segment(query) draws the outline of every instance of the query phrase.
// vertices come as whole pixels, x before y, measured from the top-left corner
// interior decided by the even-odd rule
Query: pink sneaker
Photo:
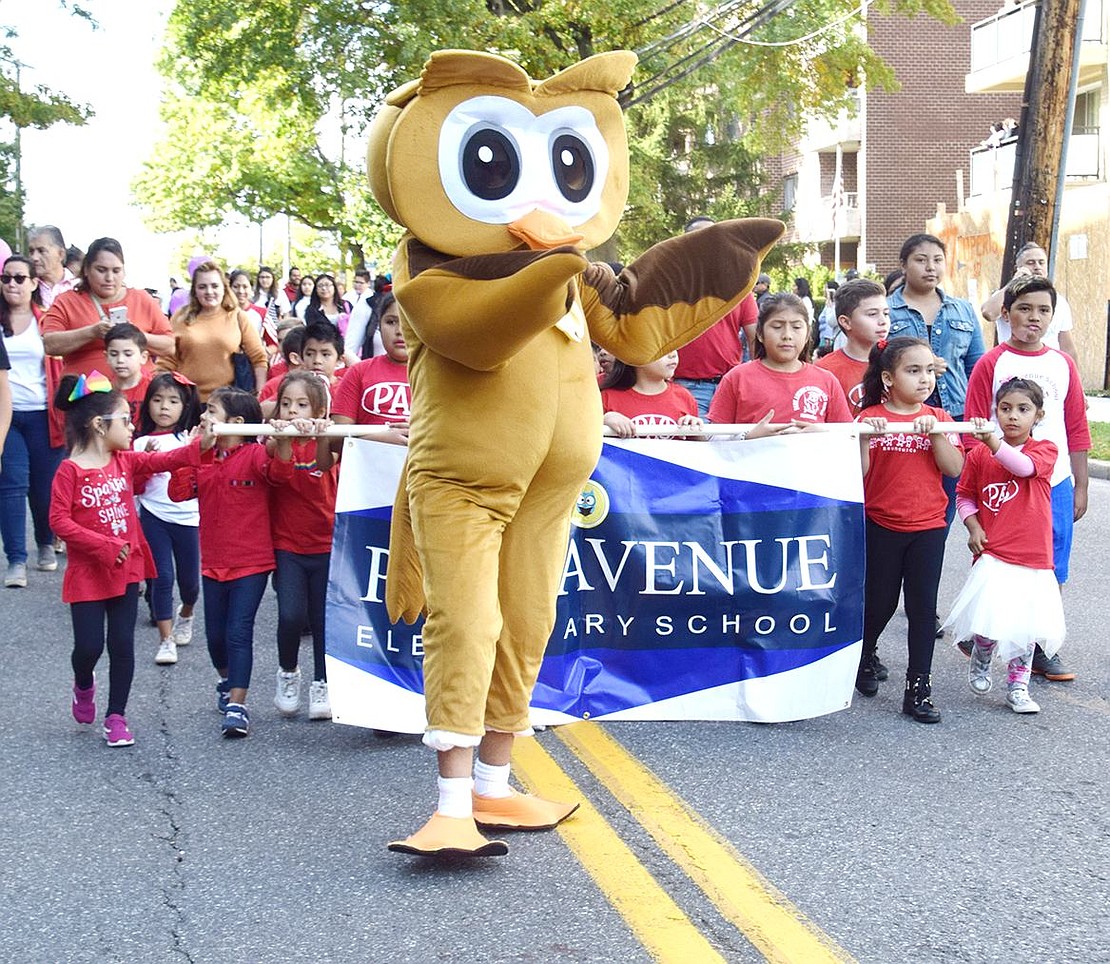
[[[104,727],[104,737],[109,747],[122,747],[134,745],[134,737],[127,725],[126,719],[121,714],[111,714],[105,718]]]
[[[95,701],[95,682],[87,689],[82,689],[74,685],[73,689],[72,712],[74,719],[80,724],[90,724],[94,722],[96,714]]]

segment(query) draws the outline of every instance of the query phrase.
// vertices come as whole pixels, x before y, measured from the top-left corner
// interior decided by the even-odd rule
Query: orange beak
[[[525,243],[532,250],[546,250],[565,245],[576,245],[584,239],[584,235],[573,232],[567,224],[556,216],[535,208],[533,211],[507,226],[510,235]]]

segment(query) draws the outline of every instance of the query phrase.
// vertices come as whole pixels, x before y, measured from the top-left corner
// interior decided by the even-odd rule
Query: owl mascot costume
[[[531,735],[528,706],[553,622],[572,509],[600,456],[602,417],[591,339],[630,365],[645,364],[689,342],[740,302],[756,281],[761,259],[784,231],[779,221],[757,219],[725,222],[656,245],[617,275],[607,264],[589,262],[583,253],[612,237],[627,199],[629,161],[623,117],[615,95],[629,83],[636,56],[624,50],[592,56],[539,83],[504,57],[469,51],[433,53],[420,77],[390,93],[371,130],[367,167],[373,195],[388,215],[406,229],[393,261],[393,281],[408,351],[412,404],[408,457],[394,507],[386,597],[391,619],[412,622],[424,612],[425,743],[439,753],[439,804],[428,823],[389,849],[414,854],[504,855],[508,847],[480,830],[550,830],[577,808],[510,789],[509,755],[514,737]]]

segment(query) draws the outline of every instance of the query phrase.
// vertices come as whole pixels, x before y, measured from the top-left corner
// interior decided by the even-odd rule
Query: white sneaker
[[[1014,685],[1009,688],[1007,695],[1007,703],[1015,713],[1024,714],[1032,714],[1040,712],[1040,706],[1030,697],[1027,685]]]
[[[160,645],[155,657],[155,663],[159,665],[169,665],[176,664],[178,660],[177,648],[172,636],[161,640]]]
[[[274,703],[279,712],[285,716],[292,716],[296,714],[299,706],[301,679],[301,674],[299,668],[291,673],[284,672],[279,668],[277,672],[277,679]]]
[[[177,646],[186,646],[192,641],[194,616],[186,617],[182,616],[179,609],[175,617],[171,633],[172,638]]]
[[[314,680],[310,685],[309,698],[309,720],[330,720],[332,715],[327,682]]]
[[[993,651],[973,644],[969,659],[968,670],[968,680],[971,691],[977,695],[985,695],[990,691],[993,685],[991,674],[991,666]]]

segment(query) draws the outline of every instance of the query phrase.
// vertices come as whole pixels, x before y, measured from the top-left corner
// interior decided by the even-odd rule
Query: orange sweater
[[[259,336],[245,312],[236,308],[235,312],[220,312],[213,316],[195,318],[190,325],[183,323],[180,311],[170,320],[176,344],[174,355],[159,359],[158,369],[169,371],[177,370],[195,382],[202,402],[216,389],[232,384],[234,374],[231,355],[241,350],[247,354],[253,367],[266,367],[267,357]]]

